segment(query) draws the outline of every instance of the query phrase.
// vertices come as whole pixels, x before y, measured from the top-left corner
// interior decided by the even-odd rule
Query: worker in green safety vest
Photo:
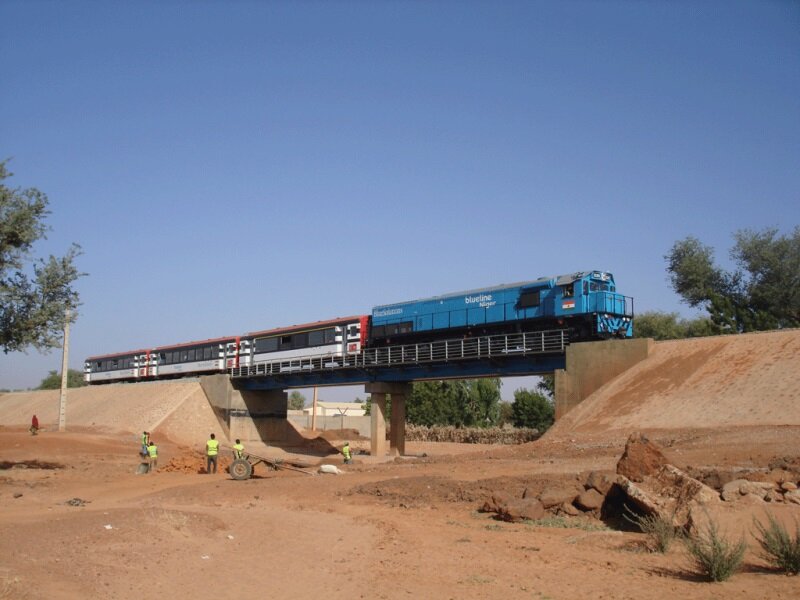
[[[342,449],[342,453],[344,457],[344,464],[351,464],[352,462],[350,449],[349,442],[346,441]]]
[[[243,451],[244,451],[244,447],[241,443],[240,439],[236,439],[233,448],[233,453],[234,459],[240,459],[244,458]]]
[[[158,456],[157,445],[152,441],[150,441],[148,447],[147,445],[147,450],[149,458],[149,468],[148,472],[151,472],[157,469],[157,462]]]
[[[206,472],[216,474],[217,470],[217,465],[219,442],[215,438],[215,434],[211,432],[210,437],[206,444],[207,464]]]

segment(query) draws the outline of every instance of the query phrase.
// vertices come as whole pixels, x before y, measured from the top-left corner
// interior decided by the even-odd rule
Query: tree
[[[61,389],[61,374],[55,370],[51,370],[45,378],[41,382],[37,389],[42,390],[46,390]],[[82,387],[86,385],[81,372],[73,369],[68,369],[67,376],[67,388],[73,388]]]
[[[72,309],[70,321],[74,322],[76,315],[74,310],[79,304],[79,295],[73,288],[74,283],[81,274],[73,263],[80,254],[80,247],[73,244],[63,257],[49,256],[48,260],[40,259],[32,262],[33,278],[26,272],[26,265],[31,262],[30,254],[35,242],[46,237],[48,228],[43,222],[49,213],[47,195],[34,188],[23,189],[7,187],[3,182],[12,175],[6,168],[7,161],[0,161],[0,345],[5,353],[24,350],[30,346],[40,351],[60,347],[66,309]]]
[[[656,340],[662,340],[679,339],[712,335],[720,333],[719,329],[709,318],[701,317],[689,320],[680,318],[677,312],[669,313],[658,311],[647,311],[636,316],[634,327],[634,333],[636,338],[652,338]]]
[[[738,267],[731,273],[714,264],[713,249],[692,237],[676,242],[665,258],[668,264],[667,269],[673,289],[692,307],[701,307],[707,311],[714,326],[722,333],[734,333],[800,326],[800,226],[796,226],[791,236],[779,236],[777,228],[769,228],[762,231],[740,230],[734,234],[735,244],[729,255]]]
[[[524,388],[520,388],[514,392],[514,401],[512,405],[513,420],[515,427],[521,427],[534,428],[543,433],[554,423],[554,408],[550,401],[540,393],[532,392]]]
[[[537,392],[545,396],[546,398],[551,399],[555,396],[555,378],[554,374],[551,375],[542,375],[536,387]]]
[[[513,404],[502,400],[499,404],[500,412],[498,423],[499,426],[504,426],[507,424],[513,424]]]
[[[288,397],[288,410],[302,410],[305,406],[306,397],[302,393],[297,390],[293,390]]]
[[[412,423],[429,426],[436,425],[448,425],[474,427],[487,427],[496,425],[500,419],[500,391],[501,381],[495,377],[490,379],[429,381],[414,383],[407,407],[407,420]]]

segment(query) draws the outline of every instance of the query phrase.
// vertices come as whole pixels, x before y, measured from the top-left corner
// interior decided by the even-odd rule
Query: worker
[[[150,441],[147,448],[149,459],[149,468],[148,472],[151,472],[157,469],[157,461],[158,457],[157,448],[156,444],[152,441]]]
[[[207,464],[207,473],[212,473],[212,465],[213,467],[213,473],[216,474],[217,470],[217,464],[219,443],[215,438],[215,434],[211,432],[210,437],[206,444]]]
[[[140,455],[145,459],[148,455],[148,450],[150,439],[150,435],[148,431],[143,431],[141,438],[141,444]]]
[[[351,454],[349,443],[349,441],[346,441],[342,449],[342,453],[344,457],[344,464],[350,464],[352,463]]]
[[[244,458],[243,451],[244,451],[244,447],[241,443],[240,439],[236,439],[233,448],[233,456],[235,460]]]
[[[39,424],[37,416],[34,414],[32,417],[30,431],[32,435],[37,435],[39,428]]]

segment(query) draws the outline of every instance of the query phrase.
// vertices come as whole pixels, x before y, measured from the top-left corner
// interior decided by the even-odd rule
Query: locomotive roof
[[[569,274],[547,277],[541,277],[535,280],[498,285],[458,292],[453,292],[431,297],[387,304],[376,306],[375,309],[419,302],[426,302],[439,300],[464,295],[474,295],[482,293],[491,292],[513,288],[544,284],[554,280],[556,285],[566,285],[582,278],[596,271],[582,271]]]
[[[139,350],[133,350],[125,352],[119,352],[110,354],[91,356],[84,359],[87,361],[91,361],[101,359],[107,359],[116,357],[131,356],[137,355],[148,352],[148,349],[141,349]]]

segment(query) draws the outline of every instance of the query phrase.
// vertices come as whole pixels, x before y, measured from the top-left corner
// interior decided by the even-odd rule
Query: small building
[[[329,417],[356,417],[365,415],[365,404],[353,402],[335,402],[317,401],[316,416]],[[303,409],[303,415],[312,415],[313,411],[313,406],[308,406]]]

